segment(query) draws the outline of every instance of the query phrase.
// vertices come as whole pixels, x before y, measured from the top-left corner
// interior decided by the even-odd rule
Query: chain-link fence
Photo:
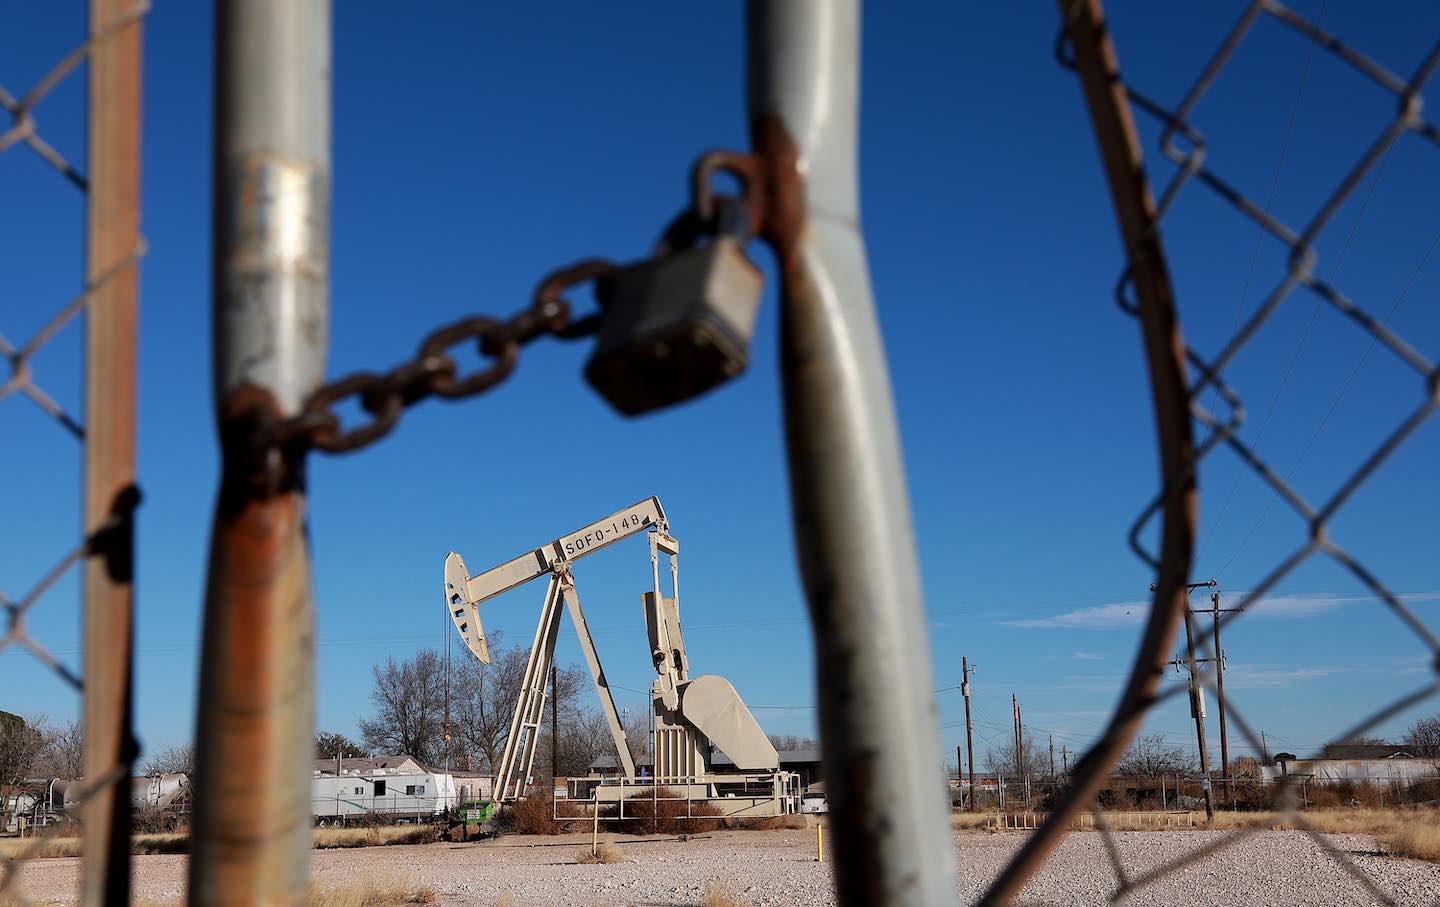
[[[1062,0],[1061,61],[1079,74],[1129,255],[1116,300],[1142,324],[1164,481],[1129,536],[1136,554],[1155,571],[1155,600],[1121,704],[1102,738],[1076,765],[1052,810],[986,896],[992,904],[1013,898],[1057,842],[1089,812],[1116,874],[1112,902],[1255,833],[1242,827],[1160,867],[1131,875],[1096,795],[1150,709],[1193,688],[1161,683],[1171,644],[1184,619],[1200,654],[1187,660],[1199,686],[1217,685],[1215,632],[1188,626],[1199,467],[1215,450],[1229,449],[1308,525],[1308,536],[1254,587],[1252,605],[1316,554],[1330,558],[1373,592],[1434,657],[1440,642],[1400,597],[1329,533],[1335,514],[1440,405],[1440,371],[1388,326],[1396,307],[1379,315],[1317,273],[1319,235],[1400,140],[1440,144],[1440,131],[1421,116],[1420,91],[1440,61],[1440,44],[1404,79],[1276,1],[1253,1],[1178,104],[1166,107],[1123,82],[1098,0]],[[328,316],[329,16],[322,4],[274,4],[274,16],[222,3],[218,99],[217,380],[225,463],[210,568],[200,734],[200,775],[190,893],[196,903],[242,892],[257,898],[296,898],[308,882],[301,858],[311,824],[300,785],[252,798],[256,776],[285,775],[310,758],[312,618],[304,532],[304,458],[310,449],[338,452],[366,445],[393,429],[402,408],[430,395],[463,396],[489,389],[512,370],[522,343],[595,331],[594,318],[572,320],[560,292],[583,281],[613,282],[623,267],[588,261],[541,284],[532,308],[505,322],[476,316],[436,332],[404,367],[323,385],[323,326]],[[785,368],[787,424],[802,572],[815,621],[841,899],[849,904],[953,899],[952,856],[939,800],[913,780],[929,771],[937,743],[922,711],[932,685],[926,660],[879,657],[925,640],[899,450],[854,212],[855,4],[846,4],[836,31],[817,29],[818,5],[759,3],[751,25],[753,154],[712,156],[698,169],[692,208],[670,229],[717,231],[721,215],[704,201],[710,173],[723,168],[738,176],[748,194],[728,230],[765,239],[780,259],[789,351],[806,348],[806,368]],[[85,517],[79,542],[18,597],[0,595],[6,618],[0,649],[24,649],[86,697],[85,902],[124,903],[128,892],[128,777],[135,750],[130,729],[130,572],[133,508],[134,319],[138,260],[139,42],[143,2],[91,0],[90,36],[23,95],[0,90],[11,123],[0,136],[0,154],[34,154],[86,198],[86,276],[78,296],[46,303],[58,313],[27,339],[0,339],[9,368],[0,404],[37,406],[86,449]],[[1397,112],[1302,226],[1287,225],[1208,166],[1201,108],[1208,91],[1262,18],[1270,18],[1387,93]],[[1324,502],[1312,503],[1243,438],[1241,396],[1223,376],[1279,307],[1305,293],[1349,319],[1366,338],[1422,378],[1416,405]],[[1185,345],[1159,227],[1193,186],[1216,195],[1287,250],[1285,275],[1216,355],[1205,357]],[[86,639],[83,669],[65,664],[27,626],[47,591],[79,564],[85,565]],[[66,159],[38,126],[37,108],[83,62],[90,73],[87,167]],[[46,388],[45,345],[85,315],[87,385],[83,417]],[[1276,799],[1282,812],[1380,902],[1396,903],[1351,857],[1304,821],[1304,787],[1282,779]],[[1147,182],[1133,110],[1161,124],[1161,154],[1173,171],[1156,201]],[[1386,721],[1440,689],[1437,678],[1361,718],[1334,738],[1344,742]],[[19,899],[26,847],[0,859],[0,898]],[[446,349],[474,341],[487,367],[462,378]],[[362,427],[343,431],[332,405],[355,397],[366,417]],[[285,698],[266,700],[240,665],[277,679]],[[1233,700],[1228,717],[1258,750],[1263,744]],[[310,115],[288,119],[265,114],[301,102]],[[226,70],[268,52],[277,65]],[[260,317],[283,296],[287,321]],[[288,53],[292,35],[305,35],[304,53]],[[217,847],[220,828],[244,846]],[[1159,549],[1143,544],[1157,520]],[[843,527],[872,526],[861,539]]]
[[[1111,902],[1223,851],[1259,829],[1240,828],[1157,867],[1131,873],[1096,801],[1097,791],[1148,710],[1193,688],[1188,683],[1161,685],[1169,647],[1181,620],[1206,659],[1187,658],[1198,687],[1216,688],[1219,657],[1213,642],[1218,629],[1237,619],[1313,556],[1327,556],[1372,592],[1429,653],[1431,675],[1423,685],[1338,729],[1334,742],[1350,741],[1440,691],[1440,641],[1395,592],[1330,533],[1334,516],[1440,405],[1440,370],[1388,326],[1410,287],[1383,312],[1333,284],[1344,248],[1327,278],[1319,273],[1319,235],[1402,140],[1440,145],[1440,131],[1422,116],[1421,91],[1440,63],[1440,43],[1435,44],[1406,79],[1280,2],[1252,1],[1176,106],[1167,106],[1124,82],[1099,0],[1060,0],[1063,23],[1056,50],[1062,64],[1077,73],[1090,114],[1129,260],[1115,291],[1118,304],[1143,324],[1162,456],[1163,487],[1136,521],[1130,534],[1131,548],[1157,575],[1152,612],[1124,699],[1104,736],[1077,765],[1072,784],[1043,828],[1037,831],[987,896],[988,903],[1013,898],[1079,813],[1092,809],[1116,878]],[[1378,346],[1419,377],[1413,408],[1386,434],[1328,497],[1313,504],[1293,482],[1294,466],[1285,475],[1257,454],[1257,440],[1242,437],[1243,409],[1240,394],[1223,376],[1281,306],[1304,293],[1346,317],[1368,340],[1365,358]],[[1226,110],[1204,109],[1202,103],[1221,74],[1266,17],[1283,25],[1290,36],[1338,59],[1352,74],[1381,88],[1395,112],[1339,181],[1320,197],[1306,223],[1289,225],[1208,165],[1204,120],[1225,118]],[[1229,204],[1266,237],[1284,244],[1285,274],[1217,353],[1206,357],[1184,343],[1160,227],[1173,210],[1196,192],[1208,192]],[[1308,531],[1300,543],[1264,575],[1239,609],[1227,614],[1209,631],[1194,626],[1187,595],[1196,537],[1197,473],[1207,456],[1227,448],[1282,502],[1302,519]],[[1344,849],[1314,828],[1299,809],[1309,799],[1301,778],[1285,778],[1273,796],[1282,820],[1304,830],[1322,851],[1379,903],[1398,904],[1405,894],[1386,890]],[[1150,190],[1133,110],[1159,122],[1161,159],[1173,170],[1156,201]],[[1228,716],[1258,753],[1265,745],[1232,698]],[[1150,549],[1142,541],[1155,520],[1161,520],[1159,551]],[[1433,240],[1410,283],[1438,244]]]
[[[48,297],[7,299],[6,316],[52,311],[28,337],[15,337],[0,323],[0,352],[9,368],[0,389],[0,407],[37,406],[57,429],[83,447],[83,513],[78,542],[37,577],[3,577],[0,583],[30,583],[18,596],[0,591],[4,620],[0,651],[26,651],[83,697],[84,777],[62,793],[50,786],[42,799],[24,787],[1,788],[0,810],[21,831],[30,819],[42,824],[17,846],[0,852],[0,902],[25,902],[20,883],[26,858],[44,849],[47,837],[67,815],[66,805],[78,806],[85,859],[83,885],[86,904],[128,902],[129,779],[135,752],[130,715],[132,527],[138,495],[133,486],[135,313],[138,284],[137,264],[144,248],[138,233],[140,31],[146,5],[135,0],[90,0],[87,33],[36,82],[20,93],[12,92],[0,67],[0,103],[10,118],[0,137],[0,155],[36,155],[55,176],[57,208],[69,201],[59,196],[79,192],[84,200],[83,230],[74,240],[85,248],[83,278],[59,272],[45,277]],[[84,642],[82,667],[66,663],[30,628],[39,610],[60,607],[53,589],[76,570],[83,572]],[[83,167],[63,154],[41,126],[46,98],[82,72],[89,77],[83,130],[87,159]],[[83,405],[62,403],[67,394],[50,390],[77,384],[47,368],[46,357],[56,339],[84,328]],[[4,27],[24,27],[23,11],[11,10]],[[24,481],[50,483],[57,476],[25,476]],[[67,283],[81,287],[69,300],[63,298]],[[4,728],[13,737],[27,732],[18,725]],[[0,419],[20,420],[0,409]],[[24,216],[12,206],[6,216]]]

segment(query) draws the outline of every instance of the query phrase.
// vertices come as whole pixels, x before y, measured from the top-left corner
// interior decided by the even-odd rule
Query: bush
[[[591,825],[591,818],[587,805],[567,800],[554,801],[550,796],[532,796],[515,802],[509,810],[510,830],[518,834],[553,835],[585,830]],[[558,804],[559,819],[555,818]]]
[[[132,828],[137,833],[160,833],[172,831],[181,824],[179,815],[162,807],[147,807],[132,809]]]
[[[631,834],[691,834],[715,828],[723,814],[708,802],[697,800],[690,801],[687,817],[687,802],[677,791],[662,787],[650,792],[637,793],[627,800],[624,820],[620,824],[620,831]]]
[[[628,857],[621,848],[612,843],[602,842],[597,845],[593,852],[589,849],[582,850],[577,858],[577,864],[611,864],[625,861]]]

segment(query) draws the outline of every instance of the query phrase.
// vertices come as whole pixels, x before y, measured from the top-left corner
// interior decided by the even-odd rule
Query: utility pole
[[[1221,609],[1219,605],[1219,593],[1212,593],[1211,599],[1212,605],[1214,654],[1217,660],[1217,702],[1221,749],[1222,775],[1225,785],[1227,799],[1233,800],[1233,782],[1230,772],[1230,763],[1228,757],[1228,748],[1225,695],[1223,685],[1223,678],[1226,667],[1226,659],[1221,647],[1220,634],[1221,621],[1220,614],[1226,611],[1237,611],[1242,609]]]
[[[1023,733],[1020,709],[1016,695],[1012,691],[1012,705],[1014,721],[1015,745],[1015,764],[1017,775],[1017,783],[1021,784],[1027,802],[1030,796],[1028,773],[1024,758],[1023,741]]]
[[[1213,819],[1213,810],[1207,741],[1206,742],[1202,692],[1197,680],[1197,670],[1194,646],[1193,619],[1188,598],[1190,589],[1205,586],[1214,586],[1216,580],[1212,579],[1207,583],[1187,584],[1184,616],[1185,622],[1187,649],[1187,662],[1189,670],[1189,688],[1192,713],[1195,719],[1204,799],[1207,820]]]
[[[1267,766],[1270,765],[1270,759],[1268,753],[1268,746],[1266,740],[1265,733],[1262,729],[1260,732],[1262,747],[1262,764]]]
[[[1012,719],[1014,739],[1015,768],[1018,782],[1022,776],[1021,761],[1021,734],[1018,701],[1016,696],[1012,691]]]
[[[1069,772],[1068,763],[1068,750],[1066,746],[1062,744],[1062,768],[1063,772],[1067,777]]]
[[[1189,695],[1191,711],[1196,724],[1197,744],[1202,775],[1202,788],[1204,795],[1207,819],[1213,818],[1213,808],[1208,751],[1205,734],[1205,717],[1203,711],[1203,693],[1197,678],[1199,664],[1214,663],[1217,667],[1217,678],[1224,670],[1217,637],[1215,648],[1216,657],[1212,659],[1195,657],[1193,618],[1194,611],[1189,607],[1189,594],[1193,589],[1214,587],[1218,584],[1213,578],[1207,582],[1187,583],[1184,615],[1187,649],[1185,660],[1175,659],[1168,664],[1186,667],[1189,674]],[[1205,609],[1210,613],[1218,609],[1218,594],[1212,596],[1212,609]],[[1177,796],[1180,789],[1177,782]],[[1224,733],[1222,719],[1222,738]],[[1152,583],[1151,591],[1156,587]]]
[[[1055,766],[1053,740],[1053,733],[1048,736],[1049,762],[1049,777],[1053,780],[1055,776]]]
[[[965,707],[967,762],[969,769],[970,795],[970,808],[973,812],[977,807],[977,789],[975,785],[975,764],[973,748],[973,732],[971,718],[969,671],[968,658],[962,656],[962,691]]]
[[[956,778],[956,787],[961,793],[961,802],[963,808],[964,800],[964,786],[963,782],[964,772],[964,764],[962,756],[962,746],[957,743],[956,748],[957,763]]]

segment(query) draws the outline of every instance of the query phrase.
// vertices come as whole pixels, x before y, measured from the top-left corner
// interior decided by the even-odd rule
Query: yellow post
[[[817,862],[823,862],[823,824],[817,820],[816,828],[817,832]]]
[[[598,797],[596,797],[593,804],[592,852],[592,856],[598,855],[598,814],[599,806]]]

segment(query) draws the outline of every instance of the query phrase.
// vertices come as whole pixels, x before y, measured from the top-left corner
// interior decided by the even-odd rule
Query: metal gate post
[[[93,291],[86,312],[84,528],[93,545],[84,567],[84,777],[90,784],[83,801],[83,903],[88,906],[129,904],[130,774],[135,753],[132,732],[133,531],[135,456],[135,384],[138,266],[132,262],[139,249],[141,20],[133,14],[134,0],[90,0],[89,31],[96,39],[88,60],[86,275],[88,285],[112,275]],[[133,20],[111,32],[112,26],[128,15]]]
[[[222,454],[222,473],[213,529],[207,589],[197,736],[197,788],[189,894],[193,904],[300,904],[307,898],[310,852],[314,618],[305,518],[303,453],[256,445],[256,430],[263,413],[293,415],[323,377],[328,319],[331,68],[331,12],[329,0],[222,0],[217,4],[216,41],[213,293],[214,384]]]
[[[857,132],[858,128],[859,0],[751,0],[749,7],[749,106],[753,145],[766,175],[766,238],[776,250],[782,274],[782,375],[795,537],[816,645],[820,722],[832,823],[837,894],[843,904],[940,904],[956,902],[953,838],[945,808],[928,644],[901,449],[858,219]]]

